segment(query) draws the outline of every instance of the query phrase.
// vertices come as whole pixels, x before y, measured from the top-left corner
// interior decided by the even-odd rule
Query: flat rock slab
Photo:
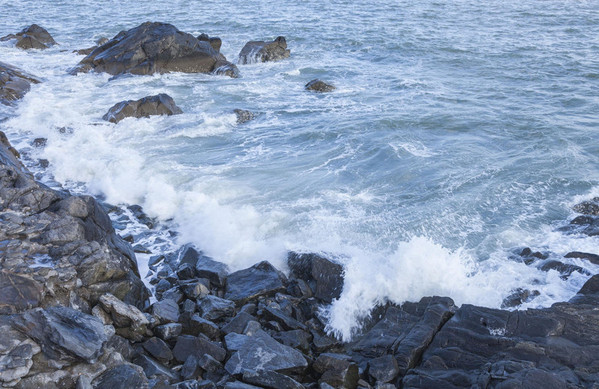
[[[159,115],[172,115],[181,114],[182,110],[177,106],[172,98],[166,94],[159,94],[154,96],[148,96],[138,100],[129,100],[120,102],[111,107],[107,113],[102,118],[115,124],[128,117],[133,117],[138,118]]]
[[[5,271],[0,271],[0,314],[11,314],[23,312],[25,310],[37,307],[42,299],[43,287],[37,282],[29,278],[21,276]]]
[[[247,64],[259,62],[278,61],[290,57],[290,51],[287,47],[286,41],[284,37],[280,36],[272,41],[250,41],[243,47],[239,55],[238,64]]]
[[[166,23],[146,22],[135,28],[121,32],[107,42],[97,48],[81,61],[79,65],[70,72],[74,74],[92,70],[116,75],[127,73],[140,75],[172,72],[225,74],[231,76],[238,76],[238,70],[234,65],[227,61],[225,57],[214,49],[208,41],[201,41],[190,34],[179,31],[175,26]]]
[[[188,335],[182,335],[177,338],[177,342],[173,350],[173,354],[176,360],[182,363],[184,363],[191,354],[200,360],[205,354],[209,355],[221,363],[226,358],[226,351],[221,347],[215,343],[201,337],[197,337]]]
[[[97,377],[92,383],[94,389],[126,389],[137,388],[144,389],[148,388],[148,381],[141,367],[129,364],[123,364],[109,369]]]
[[[26,312],[13,318],[13,327],[30,337],[40,344],[43,352],[48,358],[58,360],[84,360],[90,362],[94,361],[100,354],[104,343],[107,339],[102,322],[98,318],[67,307],[51,307],[46,309],[37,308]]]
[[[308,364],[302,353],[292,348],[279,343],[262,330],[258,330],[251,336],[244,335],[233,333],[228,334],[225,338],[226,345],[229,351],[234,353],[225,365],[225,369],[232,375],[242,373],[246,370],[267,370],[285,373],[301,373],[307,368]]]
[[[6,105],[10,105],[14,104],[14,101],[21,99],[30,89],[30,85],[39,83],[41,81],[34,76],[27,73],[11,65],[1,62],[0,63],[0,103]]]
[[[227,279],[225,298],[234,301],[239,305],[243,304],[249,300],[262,296],[276,293],[285,289],[284,281],[285,277],[282,273],[275,268],[267,261],[263,261],[249,268],[235,272],[229,275]]]

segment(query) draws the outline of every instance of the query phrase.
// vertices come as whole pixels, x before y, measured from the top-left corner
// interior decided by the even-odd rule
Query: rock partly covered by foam
[[[77,67],[73,69],[71,73],[86,72],[92,70],[116,75],[127,73],[140,75],[172,72],[224,74],[233,77],[238,77],[238,70],[234,65],[227,61],[225,57],[213,48],[210,41],[200,40],[190,34],[179,31],[175,26],[166,23],[146,22],[135,28],[121,32],[107,42],[97,48],[84,58]]]
[[[251,41],[245,44],[239,55],[239,64],[247,64],[259,62],[278,61],[290,57],[290,51],[287,47],[286,39],[281,36],[272,41]]]
[[[310,91],[319,92],[331,92],[335,90],[335,86],[334,86],[323,81],[318,79],[314,79],[309,82],[305,85],[305,89]]]
[[[117,123],[127,117],[134,117],[136,118],[147,117],[155,115],[172,115],[181,114],[182,110],[177,106],[172,98],[166,94],[162,93],[154,96],[148,96],[138,100],[129,100],[120,102],[111,107],[107,113],[102,118],[113,123]]]
[[[47,30],[36,24],[32,24],[32,25],[15,34],[10,34],[1,38],[0,41],[16,40],[15,46],[22,49],[45,49],[56,44],[56,42],[48,32]]]
[[[12,105],[14,101],[22,98],[30,89],[30,85],[39,83],[41,81],[34,76],[27,73],[11,65],[1,62],[0,63],[0,103],[7,105]]]

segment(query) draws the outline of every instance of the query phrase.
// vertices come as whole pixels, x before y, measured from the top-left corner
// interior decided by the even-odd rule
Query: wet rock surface
[[[56,44],[56,42],[48,32],[47,30],[36,24],[34,24],[25,28],[21,31],[15,34],[10,34],[0,38],[0,41],[4,41],[15,40],[15,46],[22,49],[46,49]]]
[[[309,82],[305,85],[305,89],[311,91],[324,93],[325,92],[331,92],[335,90],[335,86],[334,86],[323,81],[318,79],[314,79]]]
[[[11,65],[1,62],[0,63],[0,103],[6,105],[10,105],[14,104],[14,101],[21,99],[30,89],[31,84],[36,84],[40,82],[40,80],[34,76],[27,73]]]
[[[146,117],[157,115],[172,115],[181,114],[182,110],[177,106],[172,98],[164,93],[152,96],[148,96],[138,100],[129,100],[120,102],[111,107],[107,113],[103,117],[104,120],[116,123],[128,117],[133,117],[137,118]]]
[[[284,37],[280,36],[272,41],[250,41],[243,47],[239,55],[238,64],[247,64],[259,62],[278,61],[290,57],[290,51],[287,47],[286,41]]]
[[[122,31],[113,38],[97,48],[84,58],[77,67],[73,69],[71,73],[86,72],[92,70],[116,75],[127,73],[139,75],[174,72],[197,73],[213,73],[237,76],[238,72],[236,66],[227,61],[225,57],[213,48],[210,41],[200,40],[190,34],[179,31],[175,26],[165,23],[147,22],[127,31]]]
[[[599,275],[592,276],[572,299],[545,309],[503,310],[464,305],[458,308],[450,298],[434,296],[400,305],[389,303],[376,307],[360,331],[346,343],[327,333],[321,310],[341,295],[344,281],[343,266],[322,254],[288,253],[289,278],[267,261],[231,273],[228,267],[189,245],[153,258],[150,265],[156,301],[149,305],[149,294],[139,276],[135,254],[130,244],[117,235],[104,209],[94,198],[55,191],[36,182],[4,139],[0,145],[0,334],[0,386],[27,388],[41,387],[82,388],[457,388],[596,388],[599,381]],[[556,271],[563,277],[590,275],[581,263],[598,264],[599,255],[574,250],[564,256],[527,248],[516,251],[513,259],[543,271]],[[531,286],[517,289],[504,301],[504,307],[513,309],[536,298],[538,292]],[[156,224],[139,207],[128,210],[151,229]],[[585,205],[583,218],[595,218],[592,205]]]

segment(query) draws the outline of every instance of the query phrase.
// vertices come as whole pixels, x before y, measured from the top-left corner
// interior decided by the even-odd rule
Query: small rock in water
[[[575,212],[586,215],[599,216],[599,197],[596,197],[591,200],[584,201],[576,205],[572,208]]]
[[[250,111],[246,110],[237,109],[233,110],[237,117],[237,124],[242,124],[249,121],[253,120],[255,118],[255,114]]]
[[[332,85],[318,79],[314,79],[309,82],[305,85],[305,89],[308,90],[318,92],[330,92],[336,89],[335,86]]]
[[[529,290],[527,289],[519,288],[511,292],[509,296],[504,299],[502,303],[501,308],[511,308],[516,307],[524,303],[529,302],[536,298],[541,293],[537,290]]]
[[[103,116],[103,119],[113,123],[117,123],[127,117],[134,117],[136,118],[147,117],[155,115],[174,115],[182,113],[181,109],[177,106],[171,97],[163,93],[153,96],[148,96],[135,101],[131,100],[124,101],[116,104]]]
[[[257,62],[278,61],[290,57],[290,51],[287,47],[286,41],[284,37],[280,36],[274,40],[269,42],[263,41],[250,41],[243,47],[239,55],[239,64],[248,64]]]
[[[566,258],[578,258],[585,259],[594,264],[599,265],[599,255],[595,254],[580,252],[575,251],[569,253],[564,256]]]
[[[220,52],[220,47],[221,49],[222,42],[221,38],[217,37],[209,37],[207,34],[203,33],[196,38],[200,41],[204,41],[209,42],[212,47],[215,51]]]
[[[0,62],[0,103],[7,105],[14,104],[13,101],[21,99],[30,89],[30,85],[39,83],[41,81],[30,74],[26,73],[15,67],[6,63]]]
[[[0,41],[5,41],[13,39],[17,40],[15,46],[22,49],[45,49],[56,44],[55,40],[51,36],[46,29],[36,24],[32,24],[31,26],[25,28],[17,34],[11,34],[0,38]]]

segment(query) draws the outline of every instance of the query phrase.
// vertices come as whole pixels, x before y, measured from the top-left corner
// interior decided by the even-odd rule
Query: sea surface
[[[43,78],[15,108],[0,107],[0,127],[21,150],[32,169],[51,185],[61,185],[74,192],[96,194],[112,205],[138,204],[177,234],[146,242],[154,253],[189,242],[236,270],[266,259],[284,270],[287,250],[323,253],[344,263],[346,281],[342,296],[328,308],[329,328],[347,339],[377,302],[416,300],[429,295],[450,295],[456,302],[496,307],[517,287],[539,290],[540,296],[518,308],[541,307],[571,298],[589,276],[576,272],[566,281],[555,271],[544,272],[513,259],[513,253],[527,247],[551,254],[556,259],[573,250],[599,253],[598,239],[556,231],[575,216],[571,206],[599,194],[599,1],[542,0],[370,1],[268,1],[218,2],[202,0],[134,2],[122,1],[46,1],[0,0],[0,36],[16,32],[34,22],[46,28],[60,45],[44,51],[21,51],[8,42],[0,42],[0,59]],[[285,36],[292,56],[280,62],[239,65],[242,78],[180,73],[112,78],[108,74],[67,74],[83,57],[72,52],[147,21],[169,22],[185,32],[221,37],[223,54],[234,63],[245,42]],[[124,120],[115,125],[101,119],[114,103],[160,93],[172,95],[184,115]],[[304,85],[316,77],[336,85],[333,93],[317,94],[304,91]],[[239,108],[258,113],[256,120],[238,125],[233,110]],[[566,259],[596,274],[599,267],[577,259]],[[45,149],[31,147],[31,140],[41,137],[48,139]],[[39,158],[50,161],[47,171],[35,166]],[[139,255],[140,268],[146,269],[149,255]],[[123,232],[143,226],[125,226]]]

